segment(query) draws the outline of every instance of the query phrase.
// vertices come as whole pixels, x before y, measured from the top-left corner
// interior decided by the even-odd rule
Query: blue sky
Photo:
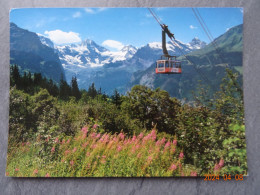
[[[159,25],[146,8],[24,8],[22,9],[13,9],[10,13],[10,22],[13,22],[20,27],[33,32],[39,33],[48,37],[57,44],[63,44],[81,41],[81,40],[90,39],[101,45],[105,46],[113,50],[118,50],[124,45],[130,44],[139,47],[150,42],[161,42],[161,30]],[[190,42],[195,36],[208,43],[209,40],[203,31],[191,8],[153,8],[163,23],[167,24],[171,32],[175,33],[175,38],[185,43]],[[226,32],[229,28],[243,23],[243,12],[242,8],[198,8],[200,14],[204,20],[214,38]]]

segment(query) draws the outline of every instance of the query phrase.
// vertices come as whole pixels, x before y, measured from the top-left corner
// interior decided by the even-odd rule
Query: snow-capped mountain
[[[109,56],[110,58],[109,63],[111,62],[113,63],[118,61],[122,61],[132,58],[134,54],[135,54],[137,50],[138,49],[131,45],[127,45],[125,46],[119,51],[108,51],[103,53],[103,56]]]
[[[50,39],[39,33],[36,33],[38,36],[42,44],[54,49],[54,45],[52,41]]]
[[[125,87],[130,80],[133,73],[145,70],[153,64],[163,55],[161,42],[155,42],[149,43],[137,49],[134,46],[128,45],[124,47],[119,51],[111,51],[102,46],[99,45],[92,40],[88,39],[80,43],[60,46],[54,46],[57,53],[58,54],[66,75],[66,79],[69,83],[72,76],[77,76],[79,87],[87,89],[93,81],[97,87],[101,87],[106,93],[111,94],[116,87],[122,94],[125,90]],[[180,41],[176,40],[177,45],[169,41],[166,45],[169,54],[175,56],[179,56],[183,53],[187,54],[194,50],[204,47],[206,44],[195,37],[190,43],[183,43]],[[49,39],[40,38],[43,44],[47,45],[47,40]]]
[[[62,64],[65,69],[70,67],[73,66],[77,66],[80,68],[93,67],[97,67],[102,66],[109,63],[118,61],[122,61],[132,57],[134,53],[138,50],[134,47],[130,45],[126,46],[119,51],[114,52],[110,51],[91,40],[86,40],[78,44],[74,44],[62,46],[56,46],[56,49],[59,55],[62,62]]]
[[[203,40],[202,42],[198,37],[194,37],[196,38],[193,38],[191,42],[187,44],[192,48],[195,49],[200,49],[206,46],[206,44]]]

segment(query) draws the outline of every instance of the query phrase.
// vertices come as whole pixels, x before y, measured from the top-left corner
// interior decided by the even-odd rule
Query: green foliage
[[[31,111],[30,102],[30,97],[29,95],[18,90],[14,87],[10,89],[10,94],[9,115],[9,143],[20,141],[24,141],[28,139],[31,135],[32,128],[34,125],[31,120],[32,115]]]
[[[19,144],[28,142],[36,149],[30,148],[27,158],[31,158],[33,153],[38,155],[38,162],[45,163],[55,163],[62,168],[63,172],[70,167],[61,165],[56,162],[60,157],[60,153],[52,153],[60,149],[56,139],[62,140],[69,137],[73,139],[78,135],[78,129],[88,123],[89,127],[96,126],[93,130],[115,136],[121,133],[133,137],[141,132],[155,128],[158,130],[157,140],[165,138],[170,139],[178,139],[178,145],[185,157],[183,161],[189,171],[194,170],[201,175],[218,171],[222,173],[239,173],[246,174],[247,169],[246,160],[245,134],[244,130],[243,97],[239,88],[238,75],[228,70],[219,91],[214,95],[207,89],[200,90],[196,97],[196,103],[183,104],[175,98],[170,97],[166,91],[160,89],[152,90],[144,86],[134,86],[127,95],[120,95],[116,89],[114,95],[110,98],[106,95],[101,93],[101,89],[97,90],[93,82],[87,90],[78,91],[76,76],[72,80],[71,87],[62,79],[58,88],[51,80],[44,79],[40,74],[31,75],[30,73],[20,76],[18,67],[13,66],[11,72],[11,84],[10,97],[9,150],[8,151],[10,159],[16,158],[12,152]],[[113,168],[119,168],[126,160],[133,161],[129,156],[122,155]],[[150,176],[155,174],[152,169],[147,168]],[[120,171],[116,175],[134,174]],[[93,172],[89,173],[101,175],[105,172],[95,172],[93,167]],[[95,162],[96,152],[91,162]],[[141,152],[147,153],[148,147]],[[71,174],[79,173],[76,169]],[[81,162],[82,156],[77,161]],[[17,155],[22,158],[18,151]],[[109,172],[108,175],[116,172]]]
[[[122,109],[129,114],[130,118],[135,120],[139,120],[142,125],[141,127],[147,129],[151,129],[155,125],[157,125],[158,130],[173,134],[175,129],[175,125],[174,125],[176,117],[175,117],[177,113],[180,108],[180,102],[176,99],[170,98],[169,94],[165,91],[160,90],[159,88],[153,91],[147,87],[143,86],[137,86],[139,85],[133,87],[131,91],[130,91],[122,104]]]
[[[247,166],[246,144],[245,137],[245,126],[243,125],[235,124],[231,124],[229,127],[230,132],[230,136],[223,141],[223,145],[224,149],[223,148],[222,154],[225,160],[225,166],[222,171],[225,172],[231,173],[232,175],[239,174],[246,174]]]
[[[81,94],[79,88],[78,89],[77,78],[76,77],[72,77],[71,84],[71,92],[72,96],[73,96],[77,99],[75,100],[79,100],[81,98]]]

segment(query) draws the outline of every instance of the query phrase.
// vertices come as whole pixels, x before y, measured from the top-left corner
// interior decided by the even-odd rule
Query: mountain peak
[[[190,46],[196,49],[200,49],[206,46],[206,42],[202,41],[197,37],[194,37],[189,44],[190,44]]]
[[[96,44],[93,40],[89,39],[86,39],[82,41],[81,44],[83,45],[87,45]]]
[[[42,44],[54,49],[54,44],[50,39],[39,33],[36,33],[38,36]]]
[[[130,52],[128,51],[132,52],[134,52],[132,51],[136,52],[137,48],[131,45],[126,45],[120,50],[123,52]]]

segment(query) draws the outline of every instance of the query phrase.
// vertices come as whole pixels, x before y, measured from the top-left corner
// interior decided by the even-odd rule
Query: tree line
[[[243,172],[246,166],[246,161],[244,123],[244,114],[243,99],[236,87],[238,75],[227,69],[227,73],[223,80],[219,91],[215,93],[214,97],[208,95],[206,88],[202,86],[194,97],[195,101],[192,103],[183,103],[179,100],[169,95],[169,93],[159,88],[153,90],[145,86],[136,85],[125,95],[119,94],[117,90],[110,97],[101,92],[101,88],[97,90],[93,82],[87,90],[79,90],[76,77],[72,78],[70,85],[62,79],[59,84],[55,83],[50,79],[43,78],[39,73],[32,74],[29,72],[21,75],[17,66],[11,66],[10,110],[9,123],[9,139],[11,143],[23,142],[36,139],[40,136],[44,139],[49,136],[53,137],[58,136],[74,136],[81,127],[87,124],[98,124],[98,131],[102,133],[106,132],[111,134],[123,132],[130,136],[136,135],[145,130],[157,129],[159,138],[169,137],[178,137],[178,145],[182,148],[185,155],[185,163],[194,165],[202,171],[210,169],[218,161],[222,158],[230,165],[230,169],[239,170],[239,166],[243,165]],[[243,156],[242,162],[239,156]],[[233,150],[230,149],[231,145]]]

